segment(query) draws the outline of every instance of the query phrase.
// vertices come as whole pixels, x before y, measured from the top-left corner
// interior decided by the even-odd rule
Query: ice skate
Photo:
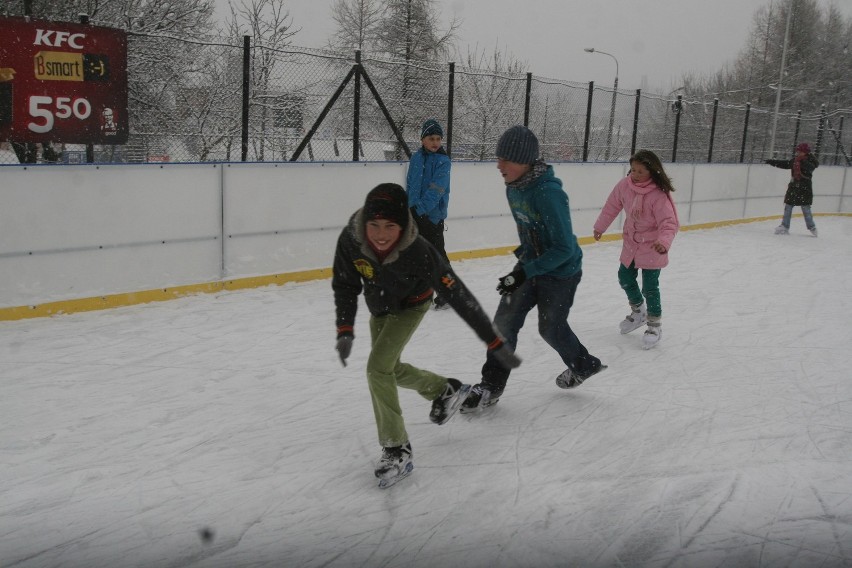
[[[435,423],[440,425],[446,423],[459,409],[468,397],[472,386],[460,383],[457,379],[449,378],[444,392],[437,397],[433,402],[430,414],[430,420]]]
[[[818,237],[818,232],[816,227],[814,225],[814,227],[809,229],[810,233],[815,237]]]
[[[775,230],[774,233],[777,235],[785,235],[789,234],[789,229],[783,225],[779,225]]]
[[[589,370],[582,372],[572,370],[570,367],[561,373],[556,379],[556,383],[559,388],[566,389],[574,388],[580,385],[594,375],[608,368],[607,365],[602,364],[596,357],[593,363]]]
[[[474,413],[497,403],[502,393],[502,390],[498,392],[486,385],[481,383],[472,387],[469,394],[463,404],[461,405],[460,412],[464,414]]]
[[[620,334],[627,334],[637,329],[646,323],[646,308],[644,302],[638,306],[631,304],[631,312],[620,324]]]
[[[381,457],[376,465],[375,474],[379,481],[378,486],[383,489],[391,486],[412,473],[414,465],[412,459],[413,455],[410,443],[406,442],[405,445],[393,447],[384,447]]]
[[[449,309],[451,307],[449,303],[444,299],[439,297],[434,300],[433,306],[434,311],[441,311]]]
[[[649,320],[648,325],[643,337],[643,349],[648,350],[656,346],[659,342],[661,338],[661,325],[659,321],[653,322]]]

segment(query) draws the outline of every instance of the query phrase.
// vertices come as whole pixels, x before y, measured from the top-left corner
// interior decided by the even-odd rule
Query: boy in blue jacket
[[[511,273],[499,279],[497,290],[502,295],[493,323],[513,351],[516,347],[518,335],[527,315],[534,307],[538,307],[538,329],[543,339],[555,349],[568,368],[555,379],[560,388],[573,388],[607,367],[596,357],[590,354],[571,329],[567,320],[582,273],[582,251],[573,232],[568,197],[552,168],[539,158],[539,143],[534,133],[524,126],[514,126],[503,133],[497,144],[497,167],[506,183],[506,194],[511,211],[516,222],[520,245],[514,252],[517,262]],[[511,370],[504,367],[489,353],[482,368],[482,382],[473,386],[470,394],[462,405],[461,412],[472,412],[497,403],[504,390]]]
[[[408,200],[408,204],[417,225],[420,234],[437,249],[447,262],[449,262],[445,249],[444,234],[444,224],[447,214],[450,191],[450,179],[451,161],[442,145],[443,131],[439,123],[434,118],[424,121],[421,131],[421,147],[411,157],[406,180]],[[435,301],[435,309],[445,309],[449,307],[446,298],[439,294]]]

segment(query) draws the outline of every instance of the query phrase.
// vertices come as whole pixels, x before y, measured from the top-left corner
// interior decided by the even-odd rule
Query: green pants
[[[402,352],[431,306],[431,301],[395,314],[370,318],[370,325],[372,348],[367,364],[367,379],[376,421],[379,444],[384,447],[400,446],[409,440],[407,434],[398,395],[398,387],[416,390],[424,398],[431,401],[438,397],[446,387],[447,379],[434,373],[416,368],[399,360]]]
[[[659,280],[661,269],[642,269],[642,284],[641,291],[637,281],[639,269],[635,267],[635,263],[631,263],[630,267],[626,267],[622,264],[619,265],[618,276],[619,284],[626,293],[631,305],[641,305],[643,301],[647,301],[647,315],[654,317],[661,317],[662,313]]]

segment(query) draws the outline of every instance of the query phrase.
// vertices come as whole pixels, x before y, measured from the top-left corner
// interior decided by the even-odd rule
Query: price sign
[[[127,42],[125,32],[117,29],[79,24],[20,18],[0,17],[0,138],[18,142],[53,142],[115,144],[125,144],[129,134],[127,106]]]

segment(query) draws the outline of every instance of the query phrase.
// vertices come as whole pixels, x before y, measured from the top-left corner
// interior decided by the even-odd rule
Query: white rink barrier
[[[355,163],[247,163],[0,166],[0,321],[171,298],[189,293],[329,277],[337,235],[372,187],[385,181],[404,184],[407,162],[363,162]],[[790,172],[761,164],[666,164],[666,169],[674,183],[681,224],[687,226],[766,217],[780,217]],[[453,258],[505,253],[518,243],[495,162],[454,162],[446,244]],[[554,166],[569,196],[575,233],[586,238],[612,186],[627,173],[627,164],[559,163]],[[820,166],[814,174],[814,213],[852,213],[852,177],[844,167]],[[608,233],[619,233],[617,223]]]

